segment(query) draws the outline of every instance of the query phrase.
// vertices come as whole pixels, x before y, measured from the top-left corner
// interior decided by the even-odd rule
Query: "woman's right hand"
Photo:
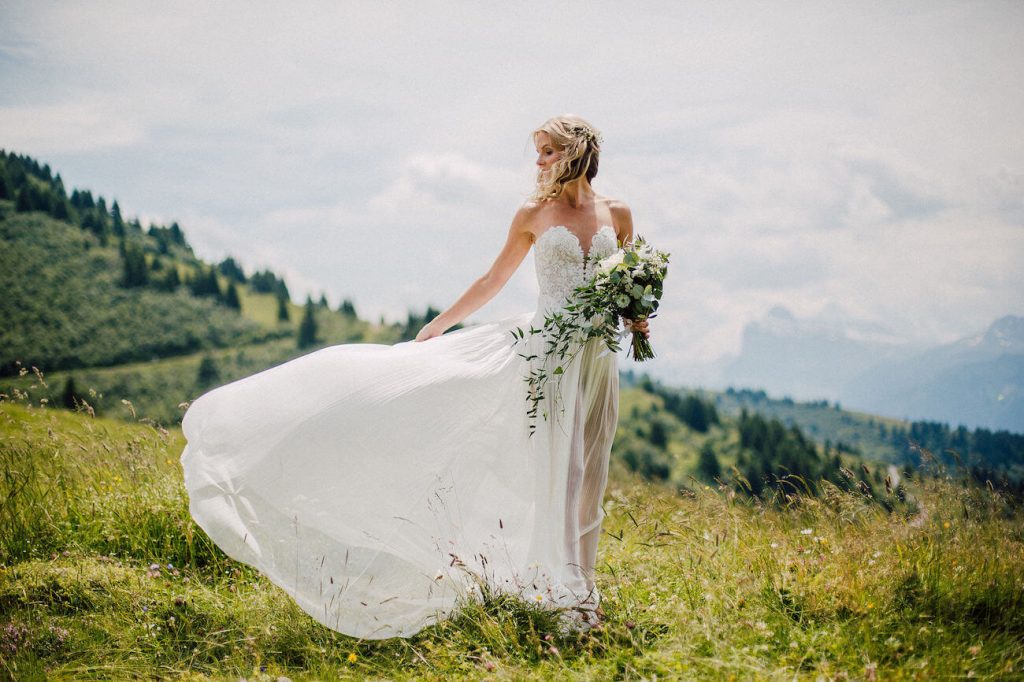
[[[623,318],[624,327],[629,331],[642,333],[647,339],[650,335],[647,319],[642,319],[638,321],[634,321],[627,318]]]
[[[437,317],[421,329],[415,338],[415,342],[422,342],[435,337],[441,336],[446,330],[446,329],[435,323]]]

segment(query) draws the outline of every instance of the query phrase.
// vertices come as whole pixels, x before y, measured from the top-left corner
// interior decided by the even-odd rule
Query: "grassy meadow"
[[[1024,528],[1021,509],[995,491],[961,484],[943,476],[916,476],[906,483],[910,496],[890,513],[866,496],[827,486],[823,495],[759,503],[725,486],[694,486],[692,493],[642,480],[615,459],[604,507],[608,513],[597,565],[607,623],[585,635],[559,636],[552,613],[509,599],[469,605],[455,616],[408,639],[360,641],[325,628],[303,613],[284,593],[252,569],[227,558],[190,519],[178,459],[184,443],[180,430],[142,421],[122,421],[49,407],[23,396],[0,403],[0,677],[10,679],[277,679],[545,679],[929,679],[948,677],[1011,679],[1024,675]]]

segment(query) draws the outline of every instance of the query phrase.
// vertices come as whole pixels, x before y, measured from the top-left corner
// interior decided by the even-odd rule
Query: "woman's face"
[[[549,171],[551,167],[561,156],[561,152],[554,147],[549,134],[545,132],[536,133],[535,140],[535,145],[538,156],[536,162],[539,170],[544,172]]]

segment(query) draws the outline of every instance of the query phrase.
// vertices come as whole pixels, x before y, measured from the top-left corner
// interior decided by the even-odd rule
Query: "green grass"
[[[253,570],[226,557],[190,519],[177,458],[184,443],[179,431],[20,403],[0,402],[0,675],[15,679],[54,678],[97,679],[161,676],[188,679],[273,679],[280,673],[295,679],[419,679],[458,678],[521,679],[824,678],[926,679],[943,676],[1015,677],[1024,667],[1024,528],[1020,511],[995,493],[929,477],[910,483],[917,504],[893,515],[860,496],[831,489],[822,498],[800,498],[788,506],[766,506],[724,488],[702,487],[685,496],[638,479],[613,461],[598,570],[608,620],[601,630],[573,638],[558,636],[551,615],[518,601],[494,601],[475,605],[409,639],[360,641],[324,628],[301,611],[284,593]]]

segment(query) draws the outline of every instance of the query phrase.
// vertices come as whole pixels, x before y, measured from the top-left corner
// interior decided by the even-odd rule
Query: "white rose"
[[[620,250],[601,260],[598,265],[599,271],[605,274],[607,274],[614,270],[617,266],[623,263],[624,257],[624,252]]]

